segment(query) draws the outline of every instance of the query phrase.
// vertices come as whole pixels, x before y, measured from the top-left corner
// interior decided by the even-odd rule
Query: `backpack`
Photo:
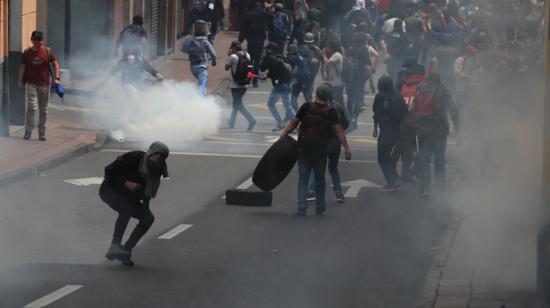
[[[238,60],[235,72],[232,72],[234,82],[238,85],[246,85],[250,84],[251,80],[249,76],[249,72],[253,71],[253,66],[251,63],[250,58],[245,55],[247,54],[241,51],[236,53]]]
[[[304,117],[299,128],[298,142],[301,147],[308,152],[315,153],[326,149],[327,143],[329,138],[330,130],[328,119],[328,113],[333,107],[327,104],[322,106],[314,102],[310,102],[308,111]]]
[[[321,60],[315,46],[310,46],[306,45],[304,54],[302,54],[302,56],[307,65],[310,72],[316,74],[318,71],[321,64]]]
[[[352,83],[353,79],[353,75],[355,68],[354,62],[353,62],[352,58],[347,56],[343,56],[342,69],[343,70],[339,71],[336,66],[336,70],[340,76],[342,80],[345,85],[349,85]]]
[[[430,124],[435,116],[438,108],[436,100],[434,98],[436,90],[437,88],[425,85],[421,85],[423,86],[418,86],[416,95],[414,99],[413,108],[417,122],[423,122],[426,124]]]
[[[272,24],[273,28],[272,37],[273,40],[286,40],[287,38],[287,32],[285,24],[282,13],[275,13],[274,15],[273,13]]]
[[[187,50],[191,64],[196,64],[201,62],[205,60],[206,58],[206,52],[203,41],[198,39],[192,39],[189,46]]]
[[[291,65],[286,57],[282,55],[277,55],[276,58],[279,64],[280,68],[281,77],[284,78],[284,76],[286,76],[290,77],[292,73],[293,69]]]

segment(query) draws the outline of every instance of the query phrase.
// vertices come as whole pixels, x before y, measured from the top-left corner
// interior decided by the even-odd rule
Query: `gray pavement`
[[[264,84],[261,88],[249,90],[244,102],[259,121],[254,132],[244,132],[246,124],[240,117],[234,130],[221,130],[216,134],[195,142],[173,146],[168,163],[172,178],[163,182],[159,196],[151,205],[157,220],[135,250],[134,257],[137,267],[127,268],[103,258],[111,237],[116,214],[99,200],[97,184],[105,166],[123,152],[141,147],[137,136],[128,136],[129,142],[108,144],[103,151],[89,154],[28,179],[1,189],[0,246],[4,247],[0,264],[0,307],[22,307],[68,285],[79,285],[80,289],[62,296],[47,307],[385,307],[412,307],[424,289],[424,283],[438,249],[439,241],[446,228],[450,212],[441,195],[419,200],[415,186],[406,186],[398,193],[387,193],[371,187],[361,189],[357,198],[348,198],[346,204],[336,204],[331,188],[327,187],[328,211],[326,217],[295,218],[297,169],[274,191],[274,205],[268,208],[226,206],[222,198],[224,190],[238,186],[249,178],[259,158],[278,136],[270,131],[274,123],[265,107],[268,86]],[[352,161],[340,163],[343,181],[366,180],[378,185],[384,185],[376,160],[376,141],[369,137],[372,130],[370,107],[371,97],[360,119],[360,129],[349,137],[354,157]],[[51,114],[55,118],[92,125],[83,113],[111,112],[107,106],[88,106],[85,98],[54,105]],[[170,239],[157,238],[182,224],[193,226]],[[72,179],[83,179],[78,186],[64,181]]]

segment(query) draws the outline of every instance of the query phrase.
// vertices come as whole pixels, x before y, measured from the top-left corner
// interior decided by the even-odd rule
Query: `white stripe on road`
[[[26,308],[39,308],[44,307],[74,292],[83,287],[82,285],[68,285],[57,290],[23,307]]]
[[[258,159],[264,157],[261,155],[248,155],[230,154],[208,153],[181,152],[170,152],[170,155],[194,156],[215,157],[219,157],[242,158],[253,158]],[[340,160],[340,162],[349,163],[360,163],[375,164],[379,163],[377,161],[367,160],[352,160],[348,161],[344,160]],[[119,153],[125,153],[130,150],[109,149],[105,149],[100,152]]]
[[[252,177],[251,177],[247,179],[247,180],[237,187],[236,188],[236,189],[241,190],[246,190],[250,188],[253,184],[252,179]]]
[[[171,239],[178,235],[179,234],[192,227],[194,225],[185,224],[181,224],[176,227],[168,232],[158,237],[158,239]]]

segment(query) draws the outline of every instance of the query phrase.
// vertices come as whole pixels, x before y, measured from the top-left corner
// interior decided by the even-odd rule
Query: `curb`
[[[436,305],[439,294],[440,284],[443,277],[443,270],[447,262],[462,220],[460,216],[453,214],[449,219],[448,226],[445,231],[439,242],[439,251],[434,257],[433,263],[428,272],[423,289],[414,306],[417,308],[432,308]]]
[[[81,144],[74,147],[61,153],[29,167],[25,167],[2,176],[0,176],[0,188],[39,174],[45,171],[45,170],[53,168],[76,158],[94,151],[101,149],[107,140],[107,136],[105,131],[99,131],[96,136],[96,142],[91,144]]]

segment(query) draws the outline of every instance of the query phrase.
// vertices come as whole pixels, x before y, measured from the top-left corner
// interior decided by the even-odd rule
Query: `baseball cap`
[[[235,40],[236,41],[232,41],[230,47],[231,48],[233,48],[237,50],[241,50],[241,43],[239,41]]]
[[[37,37],[42,39],[43,37],[43,33],[40,31],[35,30],[35,31],[32,32],[31,37],[31,38],[33,37]]]
[[[307,32],[304,36],[304,40],[303,38],[304,43],[314,43],[314,34],[310,32]]]

